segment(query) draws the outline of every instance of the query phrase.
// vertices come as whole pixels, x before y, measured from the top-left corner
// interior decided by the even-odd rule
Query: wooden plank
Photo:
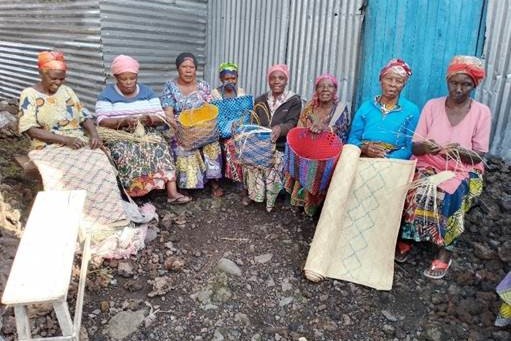
[[[91,239],[91,235],[87,233],[85,240],[83,244],[82,259],[78,289],[77,297],[76,302],[75,308],[74,323],[74,329],[76,334],[80,334],[82,313],[83,307],[83,303],[88,266],[91,256],[90,245]]]
[[[26,340],[31,339],[31,331],[26,306],[22,305],[15,305],[14,308],[16,324],[17,334],[18,332],[18,337],[20,340],[24,339]]]
[[[53,303],[53,306],[62,331],[63,336],[72,336],[73,334],[73,323],[69,312],[68,305],[66,301],[61,301],[63,302],[57,302]]]
[[[16,254],[2,299],[2,303],[7,304],[39,303],[65,301],[70,280],[77,237],[85,199],[86,191],[53,191],[39,192],[37,196]]]

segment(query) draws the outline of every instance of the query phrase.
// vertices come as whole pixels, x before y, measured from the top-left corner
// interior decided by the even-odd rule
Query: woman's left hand
[[[326,131],[328,130],[328,126],[327,125],[320,122],[314,122],[310,128],[309,128],[312,133],[318,134],[324,131]]]
[[[89,140],[89,145],[91,149],[93,149],[100,148],[103,144],[103,143],[102,139],[98,136],[91,136]]]
[[[277,126],[272,127],[272,131],[271,136],[272,142],[275,143],[280,136],[281,132],[281,128],[280,125],[275,125]]]

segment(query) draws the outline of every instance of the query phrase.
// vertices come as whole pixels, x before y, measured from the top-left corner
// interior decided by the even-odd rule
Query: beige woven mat
[[[390,290],[392,286],[394,266],[394,252],[401,219],[401,216],[408,185],[412,181],[415,168],[415,161],[360,158],[360,149],[353,145],[345,145],[333,175],[322,211],[305,265],[305,274],[308,279],[316,281],[326,277],[349,281],[381,290]]]

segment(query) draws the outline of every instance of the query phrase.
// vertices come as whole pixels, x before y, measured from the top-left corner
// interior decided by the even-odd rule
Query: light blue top
[[[377,99],[367,101],[362,104],[355,114],[347,143],[356,145],[360,147],[364,141],[375,142],[381,142],[393,145],[394,147],[392,151],[388,152],[386,157],[400,159],[409,159],[412,153],[412,139],[419,117],[419,109],[415,104],[402,97],[400,97],[395,108],[385,114]]]

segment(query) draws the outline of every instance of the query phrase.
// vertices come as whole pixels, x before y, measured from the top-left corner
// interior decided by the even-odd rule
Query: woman
[[[246,95],[243,88],[238,87],[238,64],[226,62],[219,65],[219,78],[222,85],[212,90],[212,100],[218,100],[240,97]],[[240,183],[243,181],[243,173],[241,165],[237,161],[237,159],[233,139],[221,140],[221,145],[224,157],[224,177]]]
[[[212,95],[212,99],[216,100],[226,98],[232,98],[236,97],[245,96],[245,90],[238,86],[238,65],[234,63],[228,62],[220,64],[218,69],[219,73],[219,78],[221,85],[214,89],[211,94]]]
[[[488,107],[472,99],[470,95],[484,77],[485,72],[481,60],[470,56],[456,56],[451,62],[447,71],[448,96],[429,100],[422,111],[419,123],[413,138],[413,154],[417,161],[416,172],[417,187],[408,193],[405,206],[401,238],[416,241],[429,241],[437,245],[440,249],[430,267],[424,271],[424,275],[430,278],[437,279],[444,277],[451,263],[451,252],[455,242],[464,230],[463,219],[465,212],[470,208],[472,200],[481,194],[483,167],[482,157],[488,150],[491,125],[491,114]],[[444,171],[451,171],[454,176],[436,186],[427,181],[428,177]],[[405,261],[412,245],[399,242],[396,254],[396,261]]]
[[[278,194],[283,189],[283,153],[286,141],[286,136],[290,129],[296,126],[302,106],[301,97],[287,88],[289,77],[289,71],[287,65],[283,64],[277,64],[270,67],[267,73],[267,78],[270,89],[270,91],[256,98],[254,106],[260,125],[271,128],[272,131],[271,136],[273,142],[276,143],[276,151],[274,157],[274,163],[271,169],[262,169],[250,166],[243,166],[244,170],[244,182],[247,192],[242,200],[243,205],[248,206],[251,201],[262,202],[266,201],[266,208],[269,213],[274,206],[275,201]]]
[[[350,113],[347,105],[339,101],[337,96],[338,82],[334,76],[326,73],[316,78],[315,83],[315,91],[311,100],[306,104],[304,109],[300,115],[297,126],[309,128],[311,132],[316,133],[327,131],[337,134],[344,144],[346,143],[350,120]],[[321,193],[313,194],[303,189],[299,181],[295,181],[289,174],[285,176],[285,188],[291,195],[291,204],[295,206],[303,206],[306,214],[310,216],[314,215],[325,198],[326,193]]]
[[[191,198],[182,194],[177,191],[175,177],[175,167],[167,144],[155,128],[163,124],[164,113],[158,99],[150,88],[138,82],[139,63],[131,57],[119,54],[113,61],[111,65],[111,71],[116,80],[116,84],[110,84],[99,94],[96,106],[97,125],[107,128],[128,131],[132,131],[137,124],[142,124],[155,139],[161,138],[161,143],[138,142],[127,140],[112,140],[106,144],[113,160],[119,172],[120,179],[128,194],[133,197],[145,195],[154,189],[166,189],[168,202],[172,204],[182,204],[190,202]]]
[[[494,324],[498,327],[505,327],[511,324],[511,270],[499,284],[496,289],[497,292],[502,301],[503,301],[501,305],[496,319]]]
[[[38,54],[38,67],[41,80],[33,86],[23,90],[20,95],[19,132],[26,132],[32,140],[32,147],[29,156],[38,168],[42,176],[45,190],[65,190],[86,189],[87,195],[84,210],[83,227],[90,231],[103,234],[115,228],[126,226],[130,223],[124,210],[120,192],[117,185],[116,174],[107,157],[100,149],[102,142],[88,113],[82,106],[78,98],[72,89],[63,84],[66,77],[66,66],[62,52],[44,51]],[[84,136],[84,129],[88,137]]]
[[[186,109],[196,108],[211,100],[211,93],[210,86],[204,81],[196,79],[197,61],[194,55],[190,53],[181,53],[176,59],[176,66],[178,73],[178,79],[167,81],[164,87],[161,102],[167,118],[173,128],[177,129],[177,120],[181,112]],[[223,195],[223,191],[216,179],[221,178],[221,150],[218,142],[214,142],[192,151],[186,151],[175,139],[171,141],[171,146],[176,158],[176,163],[178,182],[180,188],[192,189],[203,188],[207,181],[211,179],[212,194],[215,198]]]
[[[400,95],[401,92],[412,73],[410,66],[400,59],[391,59],[382,69],[379,76],[382,93],[374,99],[364,102],[355,114],[348,140],[349,144],[360,146],[363,157],[408,159],[412,152],[412,143],[411,139],[419,118],[419,111],[417,106]]]

